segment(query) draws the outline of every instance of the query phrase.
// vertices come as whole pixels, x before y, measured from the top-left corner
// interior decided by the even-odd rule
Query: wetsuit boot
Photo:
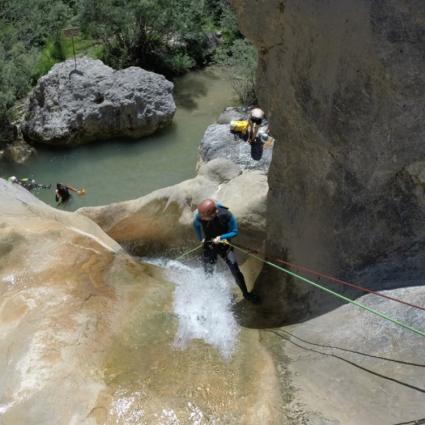
[[[245,299],[254,303],[258,303],[258,297],[252,293],[248,292],[245,280],[243,275],[240,270],[233,251],[229,249],[226,253],[225,261],[235,279],[236,284],[238,285],[241,291],[244,298]]]

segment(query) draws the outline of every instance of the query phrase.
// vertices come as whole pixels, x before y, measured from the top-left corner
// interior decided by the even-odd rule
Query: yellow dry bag
[[[248,131],[248,128],[249,124],[248,120],[232,120],[230,123],[230,131],[237,134],[246,135]]]

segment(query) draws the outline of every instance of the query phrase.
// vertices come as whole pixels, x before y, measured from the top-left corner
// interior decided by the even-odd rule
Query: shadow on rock
[[[246,328],[257,329],[261,329],[276,328],[282,326],[283,324],[281,315],[277,314],[275,310],[264,307],[261,303],[261,300],[257,305],[244,299],[233,305],[233,311],[236,319],[239,325]]]

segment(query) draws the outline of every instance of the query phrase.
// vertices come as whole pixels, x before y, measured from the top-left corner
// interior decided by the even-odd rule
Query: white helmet
[[[251,110],[250,114],[249,119],[252,124],[258,125],[262,125],[262,124],[264,117],[264,111],[259,108],[255,108]]]
[[[263,110],[259,108],[255,108],[251,110],[250,115],[251,118],[263,119],[265,114]]]
[[[13,176],[9,177],[8,181],[12,183],[17,183],[18,181],[18,180],[16,176]]]

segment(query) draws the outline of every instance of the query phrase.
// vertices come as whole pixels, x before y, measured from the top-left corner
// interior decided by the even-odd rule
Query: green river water
[[[201,71],[192,72],[175,80],[174,94],[177,110],[171,126],[157,134],[140,140],[125,140],[102,142],[96,142],[78,147],[57,149],[38,147],[38,154],[22,165],[6,163],[1,163],[0,175],[5,178],[14,175],[20,178],[27,177],[34,178],[38,183],[52,184],[52,189],[39,191],[35,194],[49,205],[55,205],[54,196],[54,186],[58,182],[86,189],[86,195],[81,197],[74,195],[72,200],[63,208],[73,210],[83,206],[94,206],[137,198],[157,189],[174,184],[194,176],[199,144],[208,125],[213,124],[225,107],[235,104],[230,83],[222,71],[216,68],[209,68]]]

